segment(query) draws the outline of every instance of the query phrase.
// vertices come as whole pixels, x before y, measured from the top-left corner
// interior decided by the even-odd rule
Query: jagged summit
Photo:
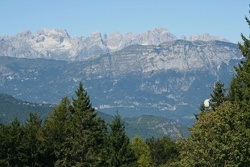
[[[212,41],[217,40],[221,41],[230,42],[228,40],[222,37],[217,37],[209,35],[208,33],[205,33],[201,35],[192,35],[189,37],[189,41],[194,41],[198,40],[205,41]]]
[[[39,29],[36,33],[32,34],[32,32],[28,30],[25,30],[11,37],[7,36],[0,36],[0,56],[7,56],[23,58],[43,58],[65,60],[83,60],[92,57],[98,56],[102,54],[111,53],[122,49],[128,46],[137,44],[142,45],[158,45],[162,43],[177,40],[177,37],[173,34],[170,33],[166,28],[157,27],[141,34],[136,34],[128,33],[123,35],[119,32],[111,33],[110,35],[102,34],[98,32],[95,32],[88,37],[71,37],[66,30],[54,29]],[[193,35],[187,38],[183,36],[182,39],[193,41],[198,40],[207,41],[218,40],[222,41],[226,41],[224,38],[211,36],[207,33],[200,35]]]

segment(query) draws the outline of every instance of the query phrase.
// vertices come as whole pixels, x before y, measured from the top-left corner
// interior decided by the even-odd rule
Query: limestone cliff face
[[[83,60],[101,55],[101,54],[112,53],[120,50],[126,47],[137,44],[142,45],[158,45],[165,42],[174,41],[178,38],[165,29],[163,28],[155,28],[144,33],[138,34],[127,33],[124,36],[118,32],[110,34],[109,36],[96,32],[88,37],[72,37],[68,34],[66,30],[50,29],[42,29],[33,34],[27,30],[20,33],[16,35],[11,37],[5,36],[0,36],[0,55],[21,58],[43,58],[59,60],[68,60],[72,61],[77,60]],[[195,35],[190,37],[189,40],[192,41],[200,40],[205,41],[212,41],[216,40],[225,41],[223,38],[210,36],[209,34],[204,34],[202,35]]]
[[[145,46],[141,45],[133,45],[126,48],[120,51],[109,54],[103,55],[95,59],[90,61],[89,65],[85,68],[88,75],[93,75],[92,72],[95,71],[94,75],[98,75],[101,77],[110,75],[115,77],[116,76],[121,76],[128,73],[156,73],[164,71],[173,70],[184,73],[190,71],[195,71],[199,70],[204,71],[208,70],[215,75],[219,69],[222,63],[228,64],[230,60],[235,59],[240,59],[242,58],[241,54],[238,49],[237,45],[231,43],[219,41],[211,41],[207,42],[203,41],[196,41],[174,40],[176,41],[165,42],[158,46],[154,45]],[[94,62],[93,64],[90,63]]]
[[[132,116],[139,116],[144,114],[157,115],[179,120],[185,123],[193,118],[193,113],[197,112],[199,106],[205,99],[209,97],[215,82],[219,80],[228,85],[234,72],[233,67],[243,58],[236,44],[223,41],[202,41],[172,40],[155,45],[141,45],[137,44],[128,46],[118,51],[114,51],[115,48],[125,45],[121,35],[116,34],[114,38],[117,42],[107,44],[108,37],[103,38],[98,32],[87,38],[70,38],[65,31],[52,32],[47,36],[43,34],[49,34],[42,31],[37,37],[27,31],[17,35],[16,39],[21,39],[15,41],[14,38],[4,37],[1,41],[1,54],[4,55],[11,53],[18,58],[8,57],[0,57],[0,92],[7,93],[24,100],[30,101],[56,103],[65,95],[72,96],[80,81],[84,84],[90,96],[94,106],[100,110],[107,113],[119,110],[119,114],[127,117]],[[44,59],[35,59],[40,54],[47,50],[51,54],[51,58],[55,59],[55,54],[60,60],[62,57],[66,60],[82,60],[81,57],[87,54],[91,57],[83,61],[73,61],[55,60],[47,59],[49,55]],[[72,51],[83,54],[75,57],[68,57]],[[74,40],[77,50],[67,50],[74,45],[70,41]],[[38,41],[33,45],[29,45],[30,41]],[[22,59],[19,57],[34,58],[32,59]],[[43,49],[38,45],[37,43],[43,44]],[[113,46],[113,51],[106,46]],[[13,47],[19,45],[19,50]],[[91,55],[94,52],[96,56]]]

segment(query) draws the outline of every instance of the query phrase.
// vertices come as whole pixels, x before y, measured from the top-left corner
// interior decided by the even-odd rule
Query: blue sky
[[[249,12],[250,8],[248,5],[250,0],[228,0],[224,1],[220,0],[2,0],[0,3],[0,35],[7,35],[12,36],[24,30],[31,30],[34,34],[38,29],[47,28],[66,29],[71,36],[89,36],[95,31],[108,34],[119,31],[123,34],[130,32],[135,34],[145,32],[156,27],[162,27],[167,29],[178,37],[182,35],[188,36],[194,34],[208,33],[211,35],[224,37],[233,42],[241,41],[240,33],[249,36],[249,29],[244,19],[245,15],[250,18]]]

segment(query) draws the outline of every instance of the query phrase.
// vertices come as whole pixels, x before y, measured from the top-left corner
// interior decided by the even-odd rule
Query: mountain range
[[[234,67],[238,62],[242,60],[242,56],[238,48],[237,44],[231,43],[222,38],[209,36],[208,34],[192,36],[189,38],[183,37],[179,39],[165,29],[157,28],[142,34],[134,35],[130,33],[123,36],[119,33],[115,33],[108,36],[97,33],[88,38],[78,37],[70,37],[65,30],[41,30],[33,35],[28,31],[16,35],[12,37],[1,37],[0,48],[0,92],[10,94],[17,98],[27,101],[57,104],[56,103],[64,96],[72,97],[79,83],[82,82],[90,96],[93,105],[100,111],[110,114],[114,114],[118,110],[123,117],[138,117],[146,114],[149,115],[162,116],[170,119],[174,119],[185,125],[192,125],[194,118],[193,114],[198,112],[199,105],[209,96],[216,81],[220,80],[227,86],[230,82],[231,78],[234,73]]]
[[[43,58],[61,60],[84,60],[88,58],[97,56],[102,54],[111,53],[122,49],[128,46],[137,44],[142,45],[158,45],[162,43],[177,40],[177,37],[169,32],[166,28],[159,28],[159,27],[141,34],[136,34],[128,33],[123,36],[121,33],[117,32],[108,35],[97,32],[88,37],[72,37],[68,34],[66,30],[52,29],[42,29],[33,34],[30,31],[26,30],[16,35],[11,37],[7,36],[0,36],[0,56],[8,56],[20,58]],[[184,36],[181,36],[181,39],[192,41],[200,40],[205,41],[210,41],[214,40],[227,41],[225,38],[211,36],[206,33],[201,35],[193,35],[188,38]]]

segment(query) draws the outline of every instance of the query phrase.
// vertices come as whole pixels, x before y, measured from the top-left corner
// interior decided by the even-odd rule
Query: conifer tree
[[[248,104],[250,99],[250,40],[246,38],[243,34],[241,34],[242,38],[242,39],[244,42],[243,44],[239,43],[239,49],[241,50],[243,57],[244,55],[245,60],[240,63],[238,67],[235,67],[235,69],[237,73],[235,77],[233,79],[231,83],[230,88],[229,94],[230,100],[241,105]],[[249,27],[250,27],[250,22],[248,18],[245,18],[247,22]]]
[[[76,92],[77,99],[73,99],[73,103],[72,114],[69,120],[67,127],[69,135],[67,137],[64,143],[65,159],[61,162],[66,166],[102,166],[105,161],[104,157],[105,151],[104,143],[105,143],[106,128],[105,123],[102,119],[98,117],[94,108],[93,108],[87,93],[84,89],[81,82],[78,89]]]
[[[217,82],[216,83],[214,87],[213,92],[211,95],[211,100],[210,100],[213,105],[212,104],[212,109],[214,109],[214,108],[219,106],[221,104],[226,100],[226,95],[225,93],[226,89],[224,87],[224,83],[223,83],[219,81]]]
[[[63,144],[69,134],[67,131],[67,128],[71,114],[72,107],[70,101],[67,97],[63,97],[59,104],[54,110],[50,116],[49,116],[44,125],[43,131],[43,135],[45,142],[44,141],[45,147],[45,154],[47,154],[47,156],[46,161],[48,166],[64,166],[61,163],[65,157],[64,156],[63,148]]]
[[[109,134],[109,138],[108,143],[109,141],[108,149],[109,147],[109,153],[108,166],[113,167],[125,167],[130,166],[128,167],[133,167],[137,166],[137,160],[133,151],[130,145],[129,137],[126,135],[124,121],[123,123],[120,117],[121,116],[116,115],[113,121],[110,125],[111,130]]]
[[[31,113],[30,113],[29,117],[26,122],[23,128],[24,134],[23,138],[22,139],[20,148],[22,155],[22,157],[21,158],[24,164],[24,166],[43,166],[42,164],[44,163],[45,159],[44,159],[42,150],[44,150],[42,147],[43,144],[41,143],[43,142],[41,130],[42,130],[42,120],[37,114]]]
[[[243,119],[242,121],[244,121],[242,129],[245,129],[245,131],[248,135],[250,138],[250,39],[248,39],[242,34],[241,34],[243,42],[245,42],[243,44],[239,43],[239,49],[241,50],[243,57],[244,55],[245,60],[240,63],[238,67],[234,67],[237,73],[235,77],[233,79],[230,86],[229,93],[229,98],[232,103],[235,104],[239,105],[241,111],[241,115]],[[248,25],[250,29],[250,22],[248,18],[247,17],[245,18],[248,24]]]
[[[146,142],[148,145],[150,149],[152,162],[152,166],[156,167],[165,164],[170,164],[179,154],[179,148],[177,144],[171,140],[168,136],[165,136],[159,139],[151,138],[146,140]]]
[[[22,139],[23,135],[23,130],[18,119],[16,117],[12,123],[11,125],[0,125],[0,144],[1,142],[0,149],[0,166],[15,166],[22,165],[21,161],[20,152],[20,143]]]
[[[199,112],[198,114],[194,114],[196,120],[198,120],[200,115],[202,115],[205,111],[209,110],[214,109],[220,105],[224,102],[225,102],[227,97],[226,96],[226,89],[224,87],[224,83],[223,83],[219,81],[214,85],[213,92],[213,93],[209,95],[211,96],[210,101],[211,108],[207,109],[206,108],[203,102],[202,104],[201,104],[199,108]]]

